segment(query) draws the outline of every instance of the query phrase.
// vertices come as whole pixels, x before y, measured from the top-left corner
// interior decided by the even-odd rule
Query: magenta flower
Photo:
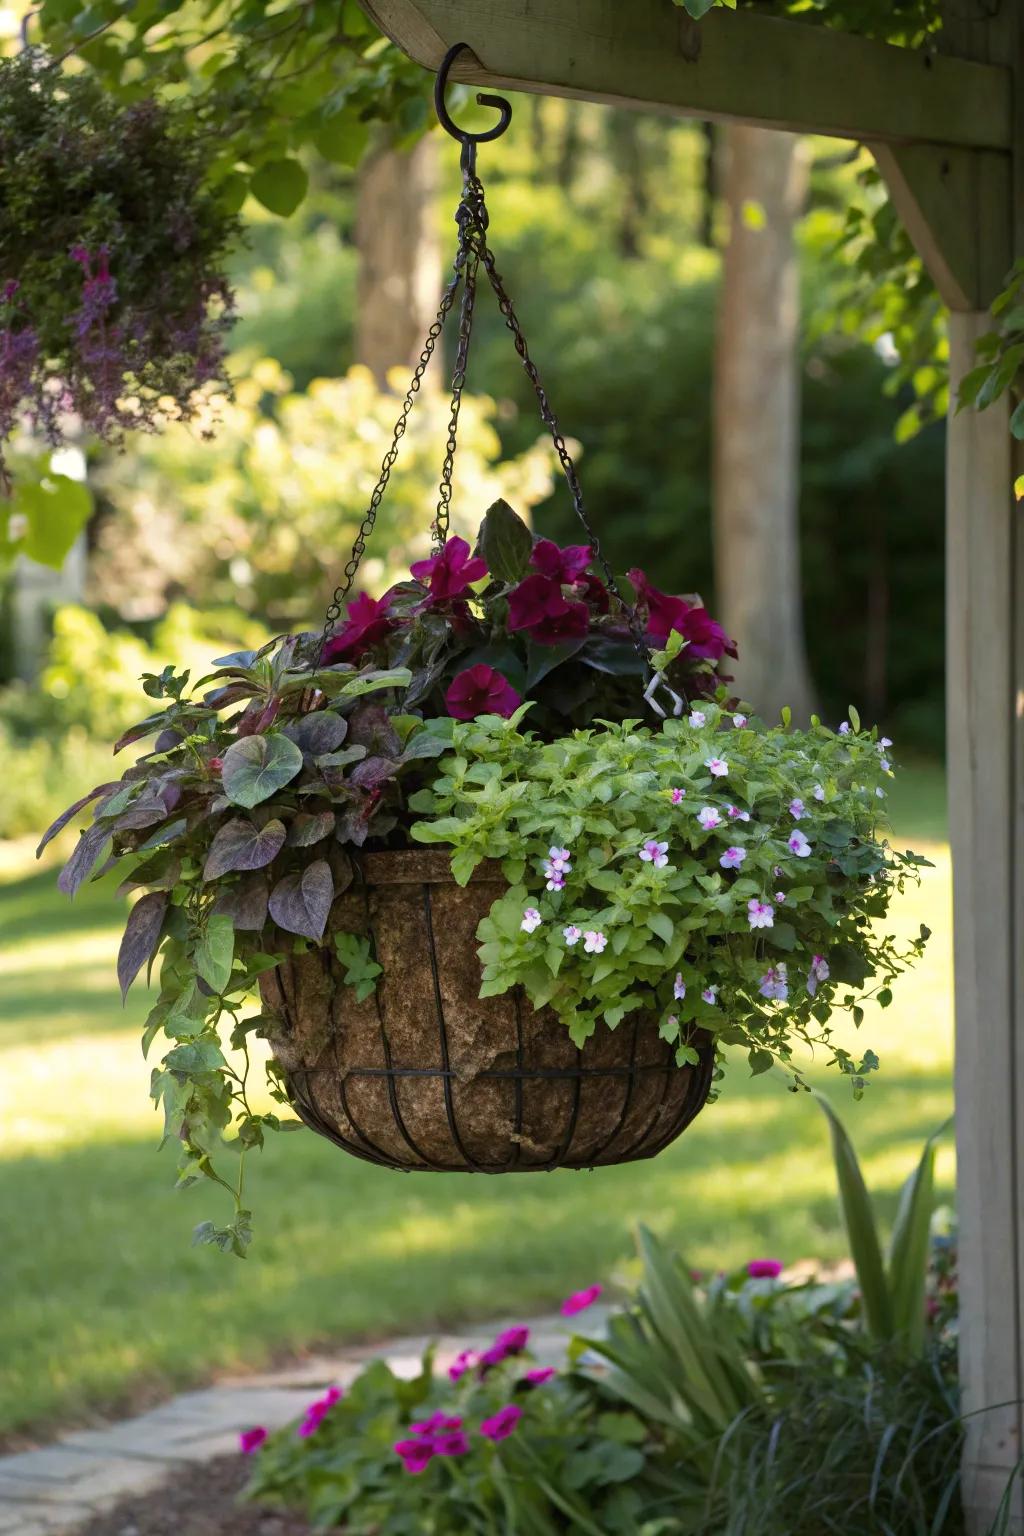
[[[493,714],[509,719],[521,702],[520,696],[503,675],[484,663],[479,663],[457,674],[445,695],[445,701],[450,717],[461,720],[472,720],[483,714]]]
[[[530,638],[541,644],[553,644],[586,636],[589,628],[590,618],[586,603],[565,600],[560,583],[537,573],[527,578],[509,594],[509,629],[514,632],[525,631]]]
[[[527,1346],[529,1339],[529,1329],[524,1326],[516,1326],[500,1333],[490,1347],[480,1355],[479,1363],[483,1371],[500,1364],[505,1360],[522,1352]]]
[[[439,1435],[433,1440],[432,1444],[435,1455],[444,1457],[449,1456],[459,1456],[469,1453],[470,1448],[469,1440],[463,1431],[459,1430],[448,1434]]]
[[[239,1444],[241,1453],[245,1455],[252,1455],[261,1447],[268,1437],[267,1428],[259,1426],[239,1433]]]
[[[314,1433],[331,1407],[342,1398],[342,1392],[338,1387],[332,1386],[322,1397],[308,1406],[304,1418],[297,1431],[299,1438],[307,1438]]]
[[[439,1434],[461,1429],[464,1421],[461,1417],[449,1417],[442,1412],[438,1411],[427,1420],[410,1423],[410,1432],[414,1435],[421,1437],[432,1437]]]
[[[482,1436],[496,1442],[509,1437],[515,1430],[524,1412],[518,1404],[510,1403],[499,1409],[496,1414],[482,1421],[479,1429]]]
[[[685,797],[686,793],[684,789],[677,787],[673,787],[670,793],[672,805],[679,805]]]
[[[572,546],[561,548],[549,540],[540,538],[534,546],[529,562],[532,569],[548,579],[563,585],[572,585],[579,581],[586,571],[593,554],[591,546]]]
[[[603,1293],[603,1287],[599,1284],[594,1284],[586,1289],[573,1293],[562,1302],[560,1309],[562,1315],[568,1317],[574,1316],[592,1306]]]
[[[353,660],[380,642],[396,625],[388,613],[394,594],[391,590],[376,600],[364,593],[358,595],[348,606],[345,623],[339,631],[328,639],[323,651],[322,660],[324,665]]]
[[[434,1456],[435,1452],[431,1441],[420,1439],[397,1441],[393,1446],[393,1450],[402,1459],[405,1471],[413,1476],[423,1472]]]
[[[712,618],[702,606],[688,609],[681,631],[688,642],[687,656],[718,662],[724,654],[736,658],[737,650],[735,642],[729,638],[720,624]]]
[[[686,619],[691,607],[684,599],[663,593],[651,585],[645,573],[640,568],[631,568],[627,574],[636,592],[638,603],[647,609],[647,631],[653,639],[665,641],[673,630],[683,633]]]
[[[539,1367],[531,1369],[527,1372],[524,1379],[530,1386],[535,1387],[544,1384],[554,1376],[556,1372],[554,1367]]]
[[[477,1364],[479,1358],[474,1350],[463,1350],[457,1356],[448,1369],[449,1378],[454,1382],[458,1380]]]
[[[472,555],[466,539],[456,536],[448,540],[441,552],[427,559],[415,562],[410,567],[412,576],[430,588],[427,606],[443,603],[463,595],[473,583],[489,573],[484,558]]]
[[[773,1259],[756,1259],[750,1261],[747,1266],[747,1272],[750,1277],[756,1279],[776,1279],[781,1274],[783,1266],[780,1261]]]

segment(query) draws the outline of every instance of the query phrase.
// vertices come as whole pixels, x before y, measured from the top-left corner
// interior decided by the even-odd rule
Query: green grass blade
[[[884,1267],[872,1203],[852,1143],[830,1104],[820,1093],[813,1094],[829,1122],[833,1154],[841,1203],[850,1249],[862,1296],[866,1328],[870,1335],[881,1341],[890,1340],[893,1334],[892,1300]]]
[[[934,1201],[934,1173],[936,1142],[951,1125],[948,1119],[925,1143],[918,1165],[903,1186],[889,1248],[888,1270],[894,1332],[901,1337],[910,1353],[918,1354],[923,1350],[925,1339],[925,1292],[930,1249],[930,1224]]]

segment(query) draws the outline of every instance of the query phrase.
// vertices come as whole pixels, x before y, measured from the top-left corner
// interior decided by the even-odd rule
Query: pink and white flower
[[[686,995],[686,985],[681,973],[676,973],[673,988],[673,995],[676,1000],[683,1000]]]
[[[590,930],[584,933],[584,952],[599,954],[603,952],[607,945],[607,936],[601,931]]]
[[[522,931],[531,934],[542,924],[542,918],[540,913],[536,908],[528,907],[524,911],[520,926]]]
[[[830,969],[823,955],[815,954],[812,959],[806,983],[808,994],[814,998],[820,983],[829,979],[830,975]]]
[[[803,832],[797,829],[789,836],[788,846],[792,854],[799,858],[805,858],[810,856],[813,850],[811,845]]]
[[[748,920],[751,929],[764,928],[771,928],[774,924],[774,912],[772,906],[756,898],[752,898],[747,902]]]
[[[553,868],[567,873],[571,871],[571,857],[570,850],[554,846],[549,849],[548,858]]]
[[[749,811],[742,810],[734,805],[728,805],[726,809],[729,820],[739,820],[743,822],[748,822],[751,820]]]
[[[803,799],[796,797],[790,801],[788,808],[789,812],[794,819],[798,821],[806,815]]]
[[[567,945],[570,947],[574,946],[582,936],[582,930],[573,923],[563,928],[563,936]]]
[[[761,979],[759,986],[760,995],[766,999],[785,1002],[789,995],[787,967],[784,962],[769,968]]]
[[[711,1006],[717,1005],[718,999],[718,991],[719,989],[717,985],[710,985],[702,990],[702,998],[705,1003]]]
[[[777,890],[774,894],[774,899],[776,903],[780,905],[785,903],[786,899],[786,893],[781,890]]]
[[[729,767],[727,761],[714,756],[704,761],[704,765],[713,776],[718,777],[724,777],[728,775]]]
[[[686,790],[678,787],[673,787],[670,792],[671,803],[676,806],[682,802],[686,795]]]
[[[715,808],[708,806],[703,806],[698,813],[698,820],[701,826],[705,830],[712,830],[721,825],[721,818],[718,812]]]
[[[719,861],[721,869],[739,869],[746,857],[746,851],[743,847],[734,846],[726,849]]]
[[[656,868],[664,868],[668,863],[667,853],[668,843],[652,840],[648,840],[638,854],[641,861],[650,863]]]
[[[816,782],[813,793],[816,801],[825,801],[825,790],[822,784]]]
[[[706,723],[706,716],[704,712],[697,710],[693,710],[688,718],[688,722],[691,727],[698,728],[704,727]]]
[[[747,716],[740,714],[736,714],[732,716],[734,728],[741,729],[747,725]]]

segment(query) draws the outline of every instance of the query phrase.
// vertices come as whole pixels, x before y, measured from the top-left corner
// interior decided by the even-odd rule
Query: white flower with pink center
[[[748,822],[751,820],[749,811],[742,810],[734,805],[728,805],[726,809],[729,820],[739,820],[743,822]]]
[[[691,727],[698,728],[704,727],[706,723],[706,716],[704,712],[697,710],[693,710],[688,718]]]
[[[811,845],[803,832],[797,829],[789,836],[788,846],[792,854],[799,858],[805,858],[810,856],[813,850]]]
[[[734,846],[726,849],[719,859],[720,867],[727,870],[739,869],[746,857],[746,850],[741,847]]]
[[[721,825],[721,818],[718,812],[715,808],[708,806],[704,806],[698,813],[698,820],[701,826],[705,830],[712,830]]]
[[[740,729],[746,726],[747,722],[747,717],[741,714],[736,714],[732,717],[734,727]]]
[[[602,953],[607,944],[607,937],[602,931],[587,931],[584,936],[584,952],[598,954]]]
[[[576,925],[571,924],[563,928],[563,936],[567,945],[570,947],[574,946],[582,936],[582,930]]]
[[[809,995],[813,997],[817,991],[819,983],[828,980],[830,976],[830,970],[827,962],[823,956],[817,954],[813,956],[806,984]]]
[[[536,909],[532,907],[528,907],[524,910],[520,928],[527,933],[533,933],[542,923],[542,918],[540,912]]]
[[[684,800],[686,793],[684,789],[677,787],[673,787],[670,792],[671,801],[673,805],[678,805]]]
[[[748,915],[748,921],[751,929],[768,928],[774,926],[774,911],[772,906],[755,898],[751,898],[747,905]]]
[[[711,985],[702,990],[701,994],[703,1001],[707,1004],[713,1006],[717,1004],[718,1000],[718,985]]]
[[[759,987],[760,995],[766,999],[784,1002],[788,999],[788,982],[787,967],[785,963],[781,963],[774,967],[770,967],[762,978]]]
[[[713,776],[718,777],[726,777],[730,768],[726,761],[717,757],[711,757],[705,761],[704,765]]]
[[[668,863],[667,853],[668,843],[648,840],[639,852],[639,857],[641,861],[649,863],[656,868],[664,868]]]
[[[790,814],[795,820],[799,820],[805,816],[806,812],[803,799],[796,797],[790,801],[788,808]]]
[[[675,977],[673,988],[673,995],[676,1000],[681,1000],[685,999],[687,989],[681,973],[677,973]]]

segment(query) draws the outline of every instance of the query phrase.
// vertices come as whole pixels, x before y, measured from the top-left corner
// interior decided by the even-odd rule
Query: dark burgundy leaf
[[[129,915],[118,953],[117,972],[123,1002],[137,973],[150,959],[158,944],[162,928],[168,897],[164,890],[142,896],[133,906]]]
[[[49,843],[75,815],[95,798],[117,787],[116,782],[102,785],[96,787],[65,810],[49,827],[44,834],[36,850],[36,857],[39,857]]]
[[[337,818],[336,839],[341,843],[351,843],[358,847],[363,846],[369,834],[369,825],[363,809],[353,807]]]
[[[117,741],[113,749],[115,754],[125,747],[153,733],[158,729],[165,718],[166,711],[161,711],[160,713],[152,715],[127,730]]]
[[[365,789],[373,790],[394,777],[398,771],[400,764],[390,758],[379,756],[371,756],[360,762],[353,770],[350,776],[351,783]]]
[[[378,702],[367,701],[357,707],[350,716],[348,739],[349,743],[366,747],[368,751],[375,754],[397,758],[401,753],[402,746],[400,738],[391,723],[387,710],[384,705]]]
[[[307,754],[316,757],[333,752],[342,744],[348,732],[348,722],[335,712],[325,710],[306,715],[287,727],[285,733]]]
[[[97,823],[85,830],[81,835],[77,845],[58,879],[58,887],[65,894],[73,897],[94,867],[104,846],[110,835],[110,829],[101,823]]]
[[[169,728],[160,732],[154,744],[153,753],[157,755],[170,752],[180,745],[182,737],[177,730]]]
[[[168,811],[162,800],[142,800],[136,802],[116,817],[111,824],[111,830],[120,832],[148,828],[166,819]]]
[[[212,909],[215,914],[230,916],[237,931],[260,931],[266,922],[268,907],[268,886],[265,877],[256,875],[220,891]]]
[[[252,698],[257,690],[255,685],[237,682],[232,682],[215,689],[204,695],[203,702],[212,709],[218,710],[245,699]]]
[[[335,815],[332,810],[318,813],[299,812],[294,818],[288,830],[287,839],[288,845],[294,847],[307,847],[316,844],[335,830]]]
[[[334,896],[334,887],[330,868],[326,860],[320,859],[299,873],[288,875],[275,886],[270,895],[269,902],[270,915],[283,930],[319,941],[322,937]]]
[[[246,818],[234,818],[218,830],[207,854],[203,872],[203,880],[212,880],[232,871],[253,871],[269,865],[284,844],[286,833],[283,823],[278,819],[271,819],[260,829]]]

